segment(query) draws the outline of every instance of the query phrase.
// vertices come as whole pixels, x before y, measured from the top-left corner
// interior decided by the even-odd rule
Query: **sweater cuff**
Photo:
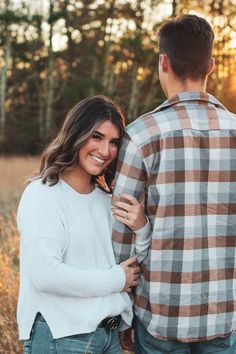
[[[145,226],[137,231],[134,233],[136,233],[135,246],[135,253],[137,261],[138,264],[142,264],[144,260],[145,260],[147,256],[149,251],[152,234],[151,229],[150,223],[147,217],[147,222]]]
[[[136,239],[136,243],[137,243],[149,240],[151,235],[151,228],[149,220],[146,215],[146,219],[147,221],[146,223],[141,229],[135,230]]]
[[[111,283],[112,287],[114,290],[114,292],[120,292],[124,289],[126,281],[126,278],[125,273],[123,269],[120,265],[116,265],[112,267],[111,279]]]

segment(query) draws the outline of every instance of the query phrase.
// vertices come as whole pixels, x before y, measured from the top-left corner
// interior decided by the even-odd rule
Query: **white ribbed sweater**
[[[121,314],[124,322],[129,326],[132,320],[132,304],[127,293],[121,293],[125,283],[125,275],[123,270],[120,266],[115,264],[111,240],[111,197],[98,188],[89,194],[80,194],[62,180],[52,187],[42,184],[40,180],[30,182],[22,196],[18,211],[17,220],[21,238],[20,265],[20,287],[17,314],[20,339],[28,339],[37,312],[41,312],[48,324],[54,338],[58,338],[81,333],[93,332],[104,317]]]

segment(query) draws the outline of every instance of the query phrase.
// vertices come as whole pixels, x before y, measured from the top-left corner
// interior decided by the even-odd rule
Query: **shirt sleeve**
[[[127,133],[125,133],[123,139],[118,158],[117,171],[115,179],[115,186],[113,196],[115,198],[122,193],[127,193],[135,197],[139,202],[146,184],[146,171],[142,156],[140,151],[134,142]],[[135,254],[135,244],[134,242],[135,238],[132,230],[114,218],[113,223],[113,229],[112,236],[113,246],[116,262],[118,264]]]
[[[116,265],[108,269],[82,269],[63,263],[64,254],[68,241],[67,233],[63,224],[63,219],[58,201],[50,196],[48,190],[45,194],[40,188],[40,191],[30,190],[22,198],[18,211],[18,226],[21,237],[21,260],[34,286],[40,291],[54,295],[74,297],[91,297],[106,296],[112,293],[121,292],[125,284],[125,275],[122,267]]]

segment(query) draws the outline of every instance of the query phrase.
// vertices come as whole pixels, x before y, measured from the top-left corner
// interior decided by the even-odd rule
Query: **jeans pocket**
[[[171,347],[171,343],[168,341],[163,341],[158,339],[154,337],[146,331],[145,334],[145,344],[146,346],[154,351],[160,351],[166,354],[166,353],[170,352]]]
[[[166,354],[173,353],[178,353],[185,354],[189,352],[187,348],[185,343],[182,343],[175,340],[161,340],[154,337],[147,332],[146,331],[145,338],[145,343],[148,348],[152,350],[153,353],[157,352],[158,353]]]
[[[90,332],[92,333],[78,334],[65,337],[64,338],[64,339],[71,340],[77,340],[84,341],[88,342],[86,341],[90,340],[91,337],[93,337],[94,332]]]
[[[96,351],[92,349],[94,345],[93,339],[94,339],[95,332],[90,332],[92,333],[74,335],[61,338],[57,339],[54,340],[55,345],[58,352],[59,353],[75,353],[92,354]]]
[[[30,340],[26,340],[23,342],[24,354],[31,354],[32,343],[32,339],[28,339]]]
[[[228,337],[221,338],[219,337],[214,339],[210,341],[212,345],[215,345],[217,347],[223,348],[225,349],[230,347],[231,345],[231,340],[230,342],[231,337],[230,339],[231,336],[226,336]]]

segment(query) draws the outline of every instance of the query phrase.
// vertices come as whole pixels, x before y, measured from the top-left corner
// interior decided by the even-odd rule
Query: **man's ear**
[[[214,69],[215,64],[215,60],[212,56],[208,66],[208,73],[206,74],[210,75]]]
[[[160,61],[159,65],[161,65],[162,71],[165,72],[168,70],[169,64],[169,60],[166,54],[160,54]]]

